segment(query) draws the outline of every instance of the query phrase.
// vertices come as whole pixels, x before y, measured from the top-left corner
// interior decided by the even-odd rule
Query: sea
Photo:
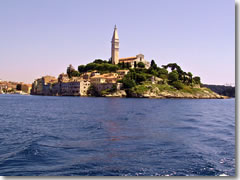
[[[161,99],[127,98],[72,97],[35,96],[27,95],[0,95],[0,176],[235,176],[235,99]]]

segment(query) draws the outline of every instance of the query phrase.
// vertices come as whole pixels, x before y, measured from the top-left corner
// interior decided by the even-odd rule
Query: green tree
[[[100,93],[99,93],[94,85],[92,85],[88,88],[87,93],[89,95],[96,96],[100,96]]]
[[[194,76],[196,77],[193,77],[194,82],[197,84],[201,84],[201,81],[199,76]]]
[[[80,73],[84,73],[85,71],[85,65],[80,65],[79,67],[78,65],[78,70]]]
[[[162,65],[162,66],[164,69],[171,68],[171,71],[178,70],[176,71],[180,74],[183,72],[180,66],[179,66],[175,63],[170,63],[166,65]]]
[[[115,72],[120,68],[116,65],[110,64],[104,64],[107,65],[105,70],[109,72]]]
[[[105,60],[99,59],[95,59],[93,63],[100,64],[105,63],[109,63]]]
[[[72,71],[71,74],[72,77],[75,77],[80,76],[80,73],[77,71]]]
[[[114,83],[113,85],[109,91],[112,92],[116,92],[117,91],[117,87]]]
[[[137,68],[137,64],[135,60],[134,63],[134,68]]]
[[[97,66],[98,65],[94,63],[90,63],[86,65],[84,71],[86,72],[91,70],[95,70]]]
[[[130,63],[126,63],[126,66],[128,70],[130,67]]]
[[[151,74],[155,76],[158,76],[158,74],[157,70],[152,67],[150,67],[147,71],[147,73]]]
[[[137,64],[139,68],[145,68],[145,64],[142,62],[140,62]]]
[[[184,88],[184,85],[181,81],[177,80],[178,81],[174,81],[172,84],[175,88],[179,90]]]
[[[122,63],[122,67],[124,70],[125,66],[125,63],[123,61]]]
[[[124,77],[123,80],[123,84],[124,88],[129,89],[136,86],[136,85],[135,81],[126,77]]]
[[[191,72],[189,72],[187,73],[190,78],[190,82],[191,84],[193,79],[192,78],[193,76]]]
[[[168,71],[167,70],[163,68],[159,68],[158,70],[158,74],[159,76],[162,75],[167,75],[168,73]]]
[[[136,75],[135,79],[137,84],[139,84],[144,81],[146,81],[146,76],[144,74],[136,73]]]
[[[173,70],[175,71],[170,72],[168,76],[168,79],[171,83],[178,80],[178,75],[177,71]]]
[[[183,83],[186,83],[188,80],[188,76],[186,72],[183,72]]]
[[[151,60],[151,68],[156,69],[157,69],[157,65],[154,60]]]

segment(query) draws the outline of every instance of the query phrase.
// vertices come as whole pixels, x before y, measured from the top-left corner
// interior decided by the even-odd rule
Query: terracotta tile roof
[[[135,60],[136,58],[136,56],[132,57],[128,57],[124,58],[119,58],[119,61],[131,60]]]
[[[101,75],[97,75],[92,77],[90,78],[92,79],[99,78],[103,78],[105,77]]]

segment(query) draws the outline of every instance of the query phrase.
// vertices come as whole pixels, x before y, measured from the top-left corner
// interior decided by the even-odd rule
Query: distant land
[[[208,88],[217,93],[220,95],[231,97],[235,97],[235,87],[229,86],[219,85],[215,85],[203,84],[203,86]]]

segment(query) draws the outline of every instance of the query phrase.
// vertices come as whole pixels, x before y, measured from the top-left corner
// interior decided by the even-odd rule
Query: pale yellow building
[[[21,90],[26,93],[29,94],[31,93],[32,85],[30,84],[21,84]]]

